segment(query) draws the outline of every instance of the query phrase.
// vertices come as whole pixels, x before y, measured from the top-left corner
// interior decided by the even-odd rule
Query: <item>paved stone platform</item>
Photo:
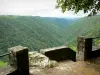
[[[100,75],[100,56],[99,58],[93,59],[86,61],[80,61],[76,62],[70,61],[71,60],[59,62],[57,67],[46,69],[39,70],[37,69],[36,71],[33,69],[30,70],[31,74],[32,75]]]

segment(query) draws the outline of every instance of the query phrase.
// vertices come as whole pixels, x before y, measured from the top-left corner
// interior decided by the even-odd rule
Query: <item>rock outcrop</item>
[[[29,66],[32,67],[45,68],[50,68],[56,66],[57,66],[57,62],[53,60],[50,60],[49,58],[42,54],[37,52],[29,52]]]

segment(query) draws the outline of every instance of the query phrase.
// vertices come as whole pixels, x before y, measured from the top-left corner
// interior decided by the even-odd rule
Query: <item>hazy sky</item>
[[[52,17],[82,17],[86,15],[81,12],[76,15],[77,14],[75,14],[71,11],[67,11],[64,13],[62,13],[60,9],[55,9],[56,4],[56,0],[0,0],[0,15],[30,15],[37,16]]]

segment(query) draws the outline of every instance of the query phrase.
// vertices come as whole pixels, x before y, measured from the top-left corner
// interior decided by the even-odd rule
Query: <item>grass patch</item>
[[[0,61],[0,68],[6,66],[7,64],[7,62]]]
[[[73,45],[69,45],[69,49],[70,48],[74,51],[76,52],[77,51],[77,47]]]

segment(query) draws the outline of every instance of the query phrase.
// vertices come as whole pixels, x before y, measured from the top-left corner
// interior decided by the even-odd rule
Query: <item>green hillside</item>
[[[70,25],[64,30],[66,31],[64,31],[67,36],[65,37],[67,38],[66,41],[70,44],[75,44],[78,36],[84,36],[91,37],[95,37],[99,36],[100,38],[100,16],[94,16],[90,17],[86,17],[79,19]]]
[[[7,52],[7,48],[9,48],[13,46],[20,45],[28,47],[31,50],[38,50],[38,51],[43,48],[55,47],[56,46],[64,45],[65,42],[64,37],[62,31],[61,24],[59,27],[56,23],[56,21],[52,20],[51,22],[49,18],[47,19],[48,18],[37,17],[39,16],[34,17],[30,16],[0,16],[0,54]],[[66,23],[67,23],[66,19],[65,22]]]
[[[35,50],[39,51],[40,49],[52,47],[68,44],[70,45],[74,45],[76,44],[77,36],[84,36],[93,37],[100,36],[100,16],[86,17],[79,19],[74,22],[73,21],[75,20],[71,19],[69,20],[67,19],[53,18],[37,17],[39,16],[34,17],[30,16],[0,16],[0,54],[7,52],[7,48],[18,45],[26,46],[27,47],[31,50]],[[75,48],[74,46],[73,48]]]

